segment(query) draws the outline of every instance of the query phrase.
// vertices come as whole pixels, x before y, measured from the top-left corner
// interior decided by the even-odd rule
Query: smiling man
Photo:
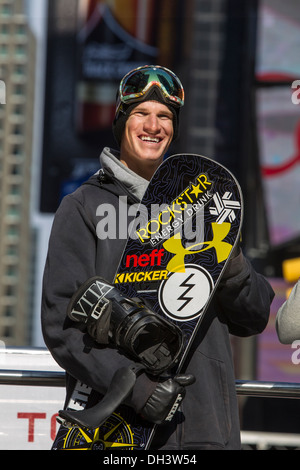
[[[67,374],[67,404],[74,391],[82,398],[85,385],[92,389],[91,399],[96,400],[105,394],[116,371],[133,365],[134,360],[115,344],[105,331],[112,320],[101,312],[96,322],[87,323],[87,331],[73,322],[67,314],[79,294],[81,299],[88,280],[99,276],[112,283],[127,240],[119,234],[127,233],[131,221],[127,214],[133,218],[153,174],[162,161],[170,145],[178,135],[179,114],[184,102],[184,89],[174,73],[164,67],[146,66],[130,71],[122,80],[118,92],[113,130],[119,149],[104,148],[100,156],[101,170],[61,202],[53,223],[43,281],[42,324],[45,342],[54,358]],[[273,292],[266,280],[253,269],[241,250],[237,250],[236,257],[231,260],[194,342],[187,371],[179,376],[155,377],[144,372],[140,374],[127,401],[128,405],[148,420],[158,424],[167,420],[156,434],[151,449],[240,449],[240,434],[233,364],[229,333],[244,336],[260,333],[267,323]],[[150,258],[140,257],[129,259],[129,263],[155,263],[159,265],[163,252],[154,249]],[[112,236],[106,236],[104,224],[98,225],[100,212],[104,216],[104,209],[108,214],[107,220],[113,225]],[[60,435],[52,445],[56,449],[63,442]],[[178,402],[174,397],[184,397],[177,411]],[[86,384],[79,390],[75,387],[78,383]],[[153,346],[152,339],[144,342]]]
[[[155,171],[162,161],[165,154],[173,138],[173,113],[169,110],[167,106],[156,101],[147,101],[147,102],[139,104],[132,110],[126,123],[121,145],[121,162],[138,174],[146,179],[150,179]]]
[[[152,177],[154,172],[160,164],[171,143],[178,135],[178,124],[180,108],[184,105],[184,91],[181,83],[174,73],[167,69],[157,66],[145,66],[132,71],[125,76],[121,82],[118,92],[116,113],[113,128],[114,135],[120,147],[120,161],[137,174],[148,180]]]

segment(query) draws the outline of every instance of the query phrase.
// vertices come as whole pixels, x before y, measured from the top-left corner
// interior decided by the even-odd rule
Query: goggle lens
[[[120,83],[119,96],[121,101],[125,103],[138,100],[139,98],[144,97],[152,86],[156,86],[159,87],[165,99],[178,106],[183,106],[184,102],[184,90],[182,85],[178,78],[170,71],[168,69],[157,66],[143,66],[127,74]]]

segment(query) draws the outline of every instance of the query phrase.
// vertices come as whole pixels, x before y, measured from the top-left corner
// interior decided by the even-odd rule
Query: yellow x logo
[[[231,244],[223,241],[230,231],[231,224],[227,222],[221,223],[223,224],[212,223],[213,240],[194,244],[187,249],[183,247],[181,237],[179,233],[176,234],[165,242],[163,245],[166,250],[175,255],[169,262],[166,269],[170,272],[185,272],[184,260],[186,255],[191,255],[197,253],[203,252],[209,249],[214,248],[216,252],[218,264],[226,259],[227,259],[232,248]],[[205,246],[199,250],[194,250],[199,246]]]

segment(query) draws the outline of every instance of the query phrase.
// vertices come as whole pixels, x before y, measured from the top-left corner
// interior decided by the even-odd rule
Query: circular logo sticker
[[[187,321],[199,317],[209,298],[214,286],[213,280],[209,273],[202,267],[197,265],[189,264],[185,266],[185,272],[177,272],[171,273],[167,279],[161,283],[158,294],[159,301],[161,309],[166,315],[174,320],[181,321]]]

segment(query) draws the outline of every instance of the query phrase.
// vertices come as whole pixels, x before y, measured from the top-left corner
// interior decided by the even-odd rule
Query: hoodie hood
[[[114,180],[118,182],[132,195],[140,201],[142,199],[145,192],[148,186],[149,182],[145,179],[135,173],[119,161],[120,155],[118,151],[105,147],[102,152],[100,156],[100,163],[103,170],[105,174]]]

